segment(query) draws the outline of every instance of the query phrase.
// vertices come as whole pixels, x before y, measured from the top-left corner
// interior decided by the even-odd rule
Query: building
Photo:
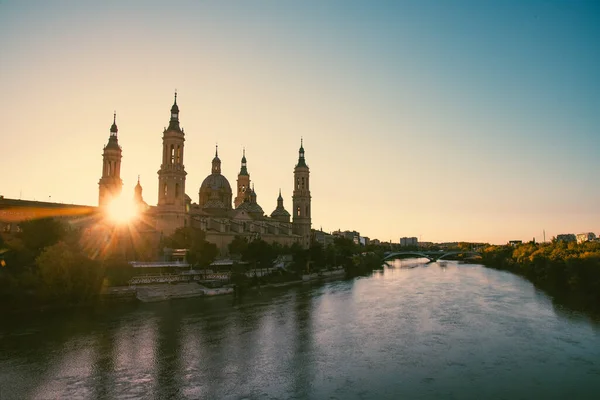
[[[588,233],[583,233],[577,234],[576,239],[577,239],[577,243],[581,243],[589,241],[593,241],[596,239],[596,235],[595,234],[591,232],[586,232]]]
[[[185,147],[185,131],[180,125],[180,110],[175,92],[175,99],[170,111],[169,126],[162,131],[162,143],[161,162],[158,172],[158,205],[149,207],[143,200],[140,179],[135,189],[135,199],[139,209],[143,211],[145,218],[153,221],[155,229],[162,237],[172,234],[176,229],[188,226],[199,228],[206,232],[206,240],[217,245],[222,254],[228,253],[228,244],[238,235],[251,239],[260,238],[271,243],[275,242],[285,245],[299,243],[305,248],[309,248],[311,241],[311,210],[310,171],[305,159],[305,152],[302,139],[293,175],[292,216],[284,207],[284,201],[280,190],[276,209],[267,217],[257,200],[257,193],[251,183],[245,150],[242,155],[240,172],[237,177],[235,199],[229,181],[221,172],[221,160],[216,146],[210,172],[199,187],[197,204],[186,192]],[[115,113],[108,143],[104,148],[102,177],[99,182],[99,207],[105,207],[121,193],[122,183],[120,176],[122,150],[118,143],[118,132]]]
[[[346,239],[351,240],[353,243],[358,244],[360,243],[360,233],[356,231],[351,231],[345,230],[347,231],[342,231],[338,229],[338,230],[331,233],[335,236],[342,237]]]
[[[522,244],[522,240],[511,240],[507,243],[511,246],[515,247]]]
[[[575,234],[560,234],[556,236],[556,241],[559,242],[565,242],[567,243],[572,242],[576,242],[577,240],[577,238]]]
[[[333,245],[335,236],[332,235],[322,231],[323,230],[312,230],[313,238],[314,241],[320,244],[324,247],[328,246]]]
[[[400,239],[400,246],[402,247],[413,246],[417,247],[418,245],[418,238],[416,237],[403,237],[401,238]]]

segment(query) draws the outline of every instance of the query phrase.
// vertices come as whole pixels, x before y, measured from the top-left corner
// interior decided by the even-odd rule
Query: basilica
[[[235,186],[235,194],[229,181],[221,172],[221,160],[218,155],[218,146],[212,159],[210,172],[200,186],[196,203],[186,192],[186,174],[184,160],[185,132],[180,126],[179,116],[180,112],[175,92],[175,100],[171,109],[169,125],[163,132],[161,162],[158,172],[158,205],[149,207],[143,200],[142,189],[139,179],[135,189],[134,198],[139,211],[150,224],[154,232],[161,236],[171,235],[178,228],[189,226],[199,228],[206,233],[206,240],[217,245],[222,254],[227,254],[228,245],[237,235],[251,239],[259,238],[270,243],[276,242],[285,245],[300,244],[305,248],[309,248],[311,237],[311,199],[309,183],[309,168],[306,163],[302,140],[298,160],[294,169],[294,188],[292,198],[292,215],[284,208],[284,201],[280,191],[277,200],[277,206],[268,217],[257,201],[257,196],[250,179],[245,151],[242,156],[240,169]],[[107,207],[114,198],[120,196],[123,184],[120,176],[122,149],[118,143],[118,131],[115,114],[108,141],[104,147],[102,175],[99,182],[99,208]]]

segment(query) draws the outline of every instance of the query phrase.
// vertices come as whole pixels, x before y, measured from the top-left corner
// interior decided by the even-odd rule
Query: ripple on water
[[[230,298],[193,299],[120,308],[117,304],[110,312],[92,318],[66,312],[51,324],[28,324],[0,332],[0,387],[4,398],[145,398],[224,399],[295,398],[309,399],[484,398],[595,398],[600,389],[600,327],[594,322],[555,307],[550,299],[521,278],[499,271],[447,262],[444,269],[431,265],[425,269],[415,262],[411,269],[390,268],[371,277],[261,291],[233,304]]]

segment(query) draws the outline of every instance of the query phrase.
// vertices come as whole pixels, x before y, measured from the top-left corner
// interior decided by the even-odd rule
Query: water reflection
[[[34,320],[22,320],[0,328],[0,399],[113,398],[197,399],[236,398],[506,398],[593,398],[600,387],[600,325],[580,314],[559,309],[552,299],[519,277],[507,273],[454,262],[404,268],[406,259],[368,278],[336,281],[253,293],[233,304],[230,298],[191,299],[161,303],[115,306],[89,313],[67,312]]]

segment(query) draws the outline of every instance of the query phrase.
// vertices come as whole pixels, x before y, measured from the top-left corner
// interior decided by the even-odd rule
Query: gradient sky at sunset
[[[600,230],[600,1],[235,1],[0,1],[0,119],[3,123],[0,192],[6,197],[96,205],[102,165],[101,153],[116,109],[125,193],[131,196],[139,173],[147,203],[156,204],[162,133],[177,88],[181,123],[186,133],[185,164],[187,172],[186,192],[197,203],[200,183],[208,174],[217,141],[224,174],[234,186],[244,145],[249,169],[262,208],[270,215],[281,187],[287,210],[291,209],[292,173],[303,136],[311,178],[313,228],[326,230],[354,229],[369,237],[397,242],[400,236],[418,236],[424,241],[486,241],[499,244],[511,239],[541,239],[544,228],[548,239],[557,234]]]

